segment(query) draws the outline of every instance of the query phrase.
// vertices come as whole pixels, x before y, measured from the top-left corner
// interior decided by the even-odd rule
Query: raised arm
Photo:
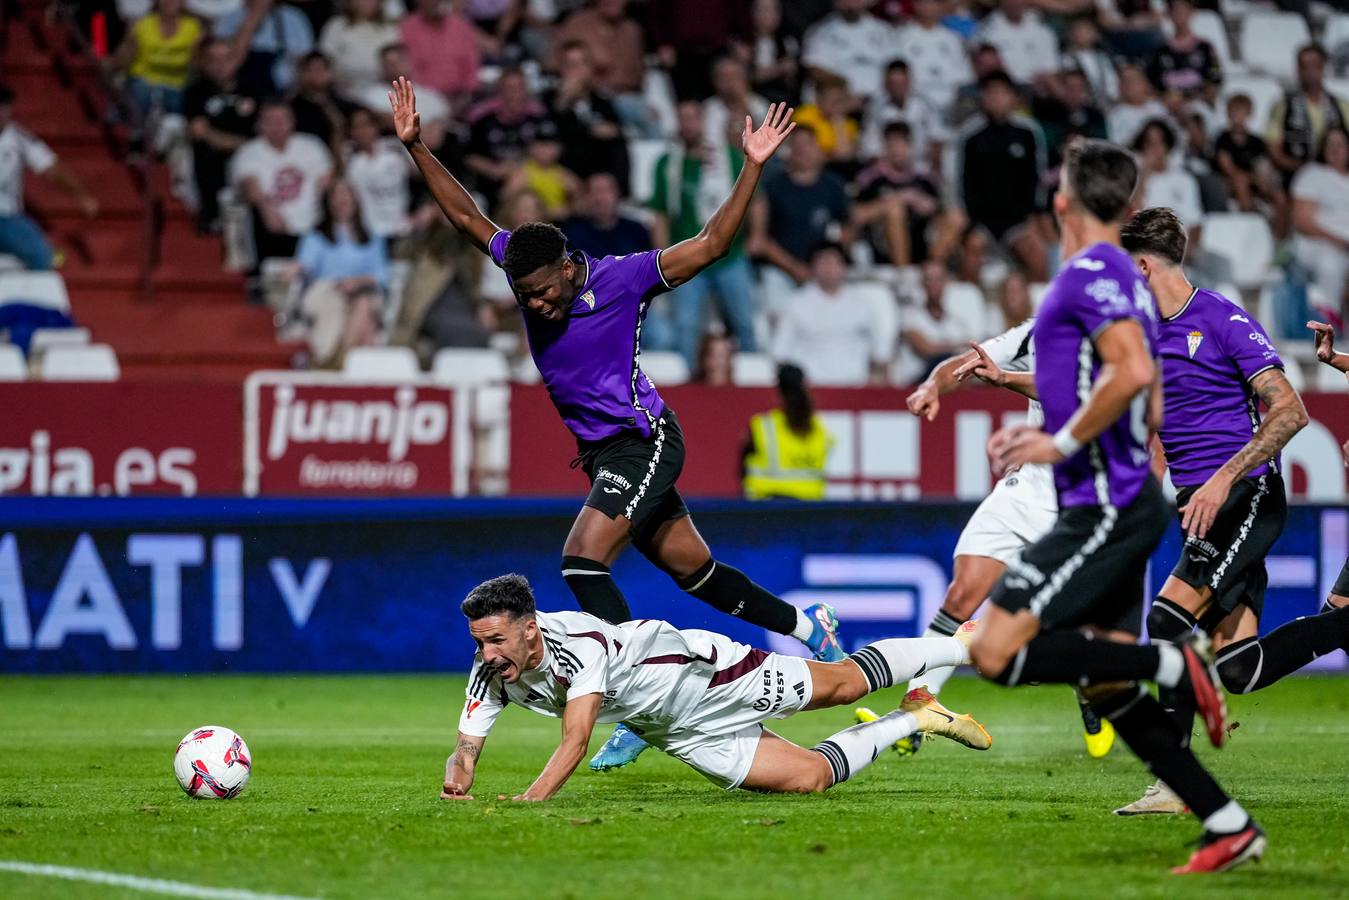
[[[443,789],[440,798],[450,800],[474,800],[470,792],[475,776],[476,765],[486,738],[482,736],[469,735],[460,731],[454,752],[446,761]]]
[[[754,130],[751,118],[747,115],[742,140],[745,162],[730,194],[697,235],[665,250],[660,257],[661,272],[671,288],[684,283],[726,255],[736,234],[742,226],[766,162],[796,126],[790,121],[794,110],[784,103],[771,105],[760,128]]]
[[[452,225],[486,254],[491,237],[499,230],[498,226],[484,215],[466,189],[434,156],[421,139],[420,117],[416,110],[415,92],[412,83],[401,76],[393,85],[394,90],[388,94],[392,107],[396,134],[407,149],[426,182],[432,196]]]
[[[1038,400],[1038,390],[1036,386],[1034,372],[1009,372],[1001,369],[978,342],[970,342],[972,350],[959,358],[967,360],[954,371],[953,375],[956,381],[963,384],[973,377],[980,379],[993,386],[1002,387],[1020,394],[1032,400]]]
[[[525,792],[513,799],[525,801],[543,801],[551,798],[561,789],[587,753],[590,737],[598,716],[603,696],[598,693],[584,695],[568,701],[562,716],[562,740],[539,776]]]

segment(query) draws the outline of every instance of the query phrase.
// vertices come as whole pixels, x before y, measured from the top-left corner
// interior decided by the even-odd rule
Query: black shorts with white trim
[[[1200,627],[1210,632],[1240,604],[1249,607],[1258,619],[1261,615],[1268,581],[1265,558],[1284,529],[1287,517],[1287,502],[1284,481],[1278,473],[1271,472],[1252,478],[1243,478],[1233,485],[1226,500],[1203,538],[1187,537],[1171,576],[1197,589],[1210,588],[1214,602],[1200,619]],[[1177,507],[1184,508],[1199,486],[1185,486],[1177,489]]]
[[[611,518],[622,516],[630,520],[629,530],[634,543],[640,548],[665,522],[688,515],[688,510],[675,486],[684,464],[685,448],[682,430],[672,410],[667,407],[661,414],[649,437],[635,431],[625,432],[598,442],[582,442],[578,444],[578,462],[592,484],[584,506],[595,508]]]
[[[1026,609],[1039,617],[1043,631],[1090,626],[1136,634],[1141,632],[1147,562],[1167,527],[1168,507],[1157,482],[1149,476],[1135,499],[1122,509],[1111,506],[1080,506],[1061,509],[1055,524],[1047,534],[1012,561],[990,598],[993,603],[1013,613]]]

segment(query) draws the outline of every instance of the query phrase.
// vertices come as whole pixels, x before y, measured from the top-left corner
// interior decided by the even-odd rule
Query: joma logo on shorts
[[[630,481],[617,474],[612,472],[606,468],[601,468],[595,475],[597,480],[605,480],[613,483],[626,490],[631,488],[632,486]]]

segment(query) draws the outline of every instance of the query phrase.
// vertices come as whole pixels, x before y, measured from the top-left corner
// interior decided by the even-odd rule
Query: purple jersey
[[[555,323],[521,309],[533,358],[552,400],[569,430],[580,440],[597,441],[633,429],[648,437],[664,409],[664,402],[639,366],[641,326],[653,297],[670,289],[659,270],[659,250],[597,259],[578,251],[571,258],[584,269],[586,278],[565,319]],[[489,242],[489,255],[498,266],[502,265],[510,232],[498,231]]]
[[[1044,415],[1044,430],[1055,434],[1087,400],[1102,364],[1093,342],[1106,327],[1117,321],[1131,319],[1141,323],[1151,353],[1156,354],[1157,326],[1153,296],[1129,256],[1117,246],[1098,243],[1066,261],[1045,295],[1032,333],[1036,358],[1036,385]],[[1148,391],[1141,391],[1124,415],[1076,453],[1053,467],[1060,508],[1094,505],[1124,507],[1134,499],[1149,476],[1148,431],[1146,421]]]
[[[1196,288],[1183,308],[1173,316],[1159,321],[1159,352],[1163,365],[1164,417],[1160,433],[1173,483],[1178,486],[1201,485],[1248,442],[1260,423],[1256,397],[1249,381],[1267,369],[1284,367],[1264,329],[1239,306],[1216,292]],[[1262,463],[1249,474],[1252,478],[1270,471],[1270,464]],[[1277,472],[1277,456],[1272,462]]]

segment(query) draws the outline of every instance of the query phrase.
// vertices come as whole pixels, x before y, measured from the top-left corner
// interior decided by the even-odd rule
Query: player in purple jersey
[[[580,251],[568,253],[564,234],[550,223],[528,223],[508,233],[484,216],[468,193],[422,143],[413,85],[401,77],[389,95],[397,131],[450,223],[507,272],[520,307],[531,352],[554,405],[578,442],[578,464],[591,481],[591,490],[562,548],[562,574],[583,611],[614,623],[630,620],[629,607],[610,574],[610,566],[630,543],[692,595],[719,610],[805,642],[819,660],[842,660],[833,609],[821,603],[801,612],[764,589],[735,568],[715,560],[698,532],[675,485],[684,461],[684,441],[677,420],[639,366],[641,329],[651,301],[658,295],[686,282],[724,256],[743,222],[764,165],[795,127],[787,104],[773,104],[758,130],[747,116],[742,141],[746,161],[729,195],[698,235],[667,249],[596,259]],[[590,764],[597,770],[629,764],[647,745],[622,726]]]
[[[1326,653],[1349,646],[1349,608],[1297,619],[1260,638],[1259,625],[1268,578],[1264,561],[1284,527],[1288,510],[1278,454],[1309,421],[1301,400],[1284,375],[1282,361],[1259,322],[1238,305],[1219,294],[1192,286],[1182,269],[1187,239],[1185,227],[1169,208],[1141,210],[1122,230],[1122,242],[1148,281],[1158,304],[1164,403],[1163,424],[1159,436],[1177,496],[1185,542],[1178,561],[1146,618],[1151,640],[1181,642],[1198,626],[1211,635],[1219,675],[1228,692],[1247,693],[1264,688]],[[1122,815],[1184,812],[1184,802],[1159,780],[1138,800],[1116,811]],[[1158,698],[1170,708],[1184,737],[1190,735],[1195,711],[1187,698],[1162,689]]]
[[[1052,464],[1060,511],[1052,529],[1008,564],[971,651],[982,676],[1009,686],[1030,683],[1083,684],[1091,703],[1157,777],[1174,787],[1205,825],[1201,846],[1177,873],[1219,871],[1263,854],[1265,834],[1200,764],[1165,710],[1138,681],[1147,680],[1193,695],[1215,746],[1224,742],[1225,709],[1200,637],[1183,644],[1139,645],[1145,566],[1167,525],[1166,503],[1150,469],[1149,430],[1160,424],[1160,391],[1156,365],[1157,323],[1152,294],[1120,243],[1121,221],[1137,185],[1137,165],[1128,151],[1101,141],[1085,141],[1068,149],[1053,207],[1061,227],[1062,267],[1041,304],[1033,334],[1036,363],[1033,389],[1043,408],[1044,429],[1026,425],[998,431],[989,442],[989,455],[997,471],[1028,464]]]

